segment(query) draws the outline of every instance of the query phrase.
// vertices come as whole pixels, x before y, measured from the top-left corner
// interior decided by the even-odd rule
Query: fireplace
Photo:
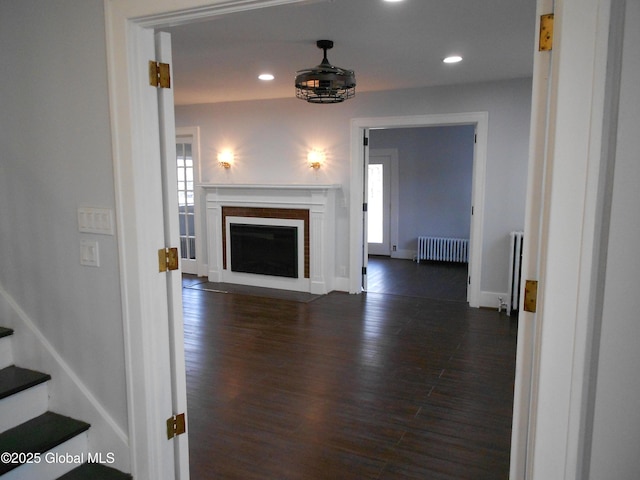
[[[223,207],[222,219],[224,240],[223,244],[224,270],[224,282],[262,286],[270,285],[276,288],[300,289],[303,283],[309,279],[305,277],[305,242],[308,211],[301,209],[297,215],[289,215],[283,210],[267,208],[249,208]]]
[[[334,244],[335,240],[335,196],[340,187],[336,185],[259,185],[218,184],[214,185],[200,185],[206,195],[206,238],[209,281],[231,283],[322,294],[334,290],[335,272]]]
[[[242,223],[230,223],[230,229],[231,271],[238,272],[294,278],[298,278],[298,267],[297,230],[296,226],[268,225],[258,225]]]

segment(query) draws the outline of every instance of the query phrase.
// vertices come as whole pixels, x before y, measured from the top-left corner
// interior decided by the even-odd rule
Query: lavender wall
[[[469,238],[474,142],[474,126],[459,126],[371,130],[370,135],[370,149],[397,149],[398,153],[399,199],[398,250],[411,250],[416,248],[416,238],[420,235]]]

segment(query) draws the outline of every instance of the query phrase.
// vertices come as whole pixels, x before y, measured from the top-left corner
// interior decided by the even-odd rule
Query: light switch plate
[[[99,254],[99,246],[97,241],[91,240],[81,240],[80,245],[81,252],[80,257],[80,261],[81,265],[87,266],[100,267]]]
[[[79,207],[77,211],[78,223],[78,228],[81,233],[89,233],[109,235],[114,235],[113,218],[113,210],[108,208],[84,207]]]

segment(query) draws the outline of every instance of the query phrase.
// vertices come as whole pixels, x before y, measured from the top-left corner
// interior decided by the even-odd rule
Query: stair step
[[[51,412],[47,412],[0,434],[0,452],[42,454],[62,443],[89,429],[90,424]],[[19,464],[5,463],[0,463],[0,475],[17,468]]]
[[[51,379],[50,375],[35,371],[14,366],[10,366],[0,370],[0,399],[2,399],[15,394],[39,384],[43,383]]]
[[[3,327],[0,326],[0,338],[1,338],[12,335],[13,334],[13,330],[9,328]]]
[[[13,330],[5,327],[0,327],[0,368],[4,368],[13,364],[13,353],[12,340]]]
[[[88,480],[86,479],[95,480],[131,480],[132,476],[110,467],[96,463],[85,463],[59,478],[56,480]]]
[[[50,379],[50,375],[13,366],[0,369],[0,432],[13,428],[31,419],[44,413],[48,410],[49,394],[48,380]]]

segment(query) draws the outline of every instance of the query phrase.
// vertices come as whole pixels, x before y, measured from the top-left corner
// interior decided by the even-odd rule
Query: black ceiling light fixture
[[[329,40],[317,40],[317,47],[324,51],[324,57],[321,64],[315,67],[297,71],[295,81],[296,97],[310,103],[325,104],[340,103],[355,96],[355,91],[356,83],[354,71],[345,69],[331,65],[327,58],[327,50],[333,48],[333,41]]]

